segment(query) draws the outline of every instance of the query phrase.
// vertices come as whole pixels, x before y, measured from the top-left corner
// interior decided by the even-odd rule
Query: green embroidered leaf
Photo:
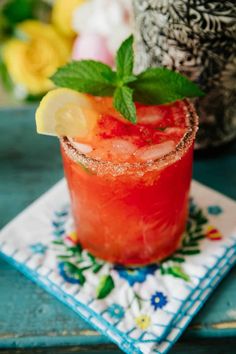
[[[184,255],[192,255],[199,254],[200,252],[200,250],[198,249],[180,249],[178,252]]]
[[[66,263],[65,261],[65,265],[69,273],[73,276],[78,279],[80,284],[83,285],[85,283],[86,279],[84,275],[83,274],[82,270],[76,266],[72,263],[67,261]]]
[[[205,235],[196,235],[198,236],[194,236],[194,240],[201,240],[205,238]]]
[[[60,260],[67,260],[71,258],[71,256],[69,255],[59,255],[56,257]]]
[[[96,258],[90,253],[87,253],[87,255],[93,263],[96,262]]]
[[[196,226],[200,227],[199,226],[204,224],[207,223],[208,220],[207,219],[204,215],[202,211],[202,210],[199,209],[195,215],[195,219],[196,219],[198,225]]]
[[[198,244],[195,240],[189,239],[191,240],[184,240],[183,243],[184,248],[186,246],[193,247],[198,246]]]
[[[188,220],[186,226],[187,231],[190,226],[191,228],[192,221],[190,220]]]
[[[174,276],[175,277],[180,278],[188,282],[190,279],[188,275],[184,272],[180,266],[172,266],[174,267],[170,267],[167,269],[165,271],[166,274],[170,274]]]
[[[86,279],[82,272],[78,269],[77,274],[77,276],[81,285],[83,285],[85,283]]]
[[[51,242],[54,244],[57,245],[63,245],[64,244],[62,240],[55,240]]]
[[[82,248],[80,244],[75,245],[77,246],[67,247],[68,252],[69,251],[74,255],[78,255],[79,253],[79,256],[82,252]]]
[[[80,268],[81,273],[82,272],[91,268],[90,264],[89,266],[84,267]]]
[[[160,266],[160,271],[161,275],[164,275],[165,274],[165,270],[163,266],[162,265],[161,263]],[[164,260],[163,264],[165,262]],[[168,259],[167,258],[167,260],[168,260]]]
[[[93,267],[93,273],[95,273],[95,274],[99,272],[103,266],[102,264],[95,264]]]
[[[104,298],[113,290],[115,285],[114,284],[113,278],[109,275],[105,275],[100,278],[99,284],[96,290],[97,298],[98,299],[102,299]]]
[[[198,221],[199,226],[200,225],[203,225],[207,223],[208,220],[205,218],[200,218]]]
[[[202,227],[200,226],[201,227],[197,226],[195,230],[195,233],[198,233],[202,231]]]
[[[169,259],[172,260],[174,262],[181,263],[185,262],[185,259],[180,257],[174,256],[171,258]]]

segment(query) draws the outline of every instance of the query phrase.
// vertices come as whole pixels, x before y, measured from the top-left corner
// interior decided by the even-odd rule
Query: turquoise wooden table
[[[112,354],[122,352],[94,330],[86,323],[67,308],[27,279],[6,263],[0,260],[0,353],[75,353],[79,352]],[[34,120],[34,107],[27,107],[12,111],[0,109],[0,159],[1,163],[0,174],[0,223],[1,227],[9,221],[18,213],[49,188],[63,176],[57,139],[39,136],[35,133]],[[232,354],[236,352],[236,269],[234,269],[221,284],[188,329],[177,345],[171,350],[171,354],[207,354],[211,351],[215,354]],[[195,159],[194,170],[194,178],[224,193],[232,198],[236,199],[236,142],[221,154],[217,153],[214,157],[208,156]]]

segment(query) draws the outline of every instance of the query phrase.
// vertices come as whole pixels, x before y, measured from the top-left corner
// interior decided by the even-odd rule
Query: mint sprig
[[[116,71],[113,71],[107,64],[92,60],[86,60],[74,61],[58,69],[51,79],[57,86],[70,88],[80,92],[98,96],[113,96],[113,107],[123,115],[126,119],[135,124],[137,122],[136,109],[134,101],[146,104],[150,104],[154,105],[167,103],[186,98],[191,98],[205,95],[203,91],[194,83],[184,76],[178,73],[165,68],[150,68],[137,75],[133,73],[134,60],[133,41],[133,36],[129,36],[121,45],[116,54]]]

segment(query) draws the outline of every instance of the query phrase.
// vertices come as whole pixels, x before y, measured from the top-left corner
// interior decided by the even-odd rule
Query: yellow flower
[[[55,26],[63,35],[71,37],[75,35],[75,33],[72,27],[72,23],[73,13],[75,9],[83,3],[86,1],[84,0],[56,0],[53,7],[52,14],[52,22]]]
[[[63,37],[62,39],[52,25],[46,24],[32,20],[28,20],[21,23],[16,29],[21,39],[12,39],[7,42],[6,43],[3,49],[3,59],[6,65],[8,71],[14,83],[23,87],[31,94],[35,95],[43,93],[51,89],[53,85],[49,78],[56,70],[60,66],[66,63],[69,58],[71,47],[71,43]]]
[[[149,327],[151,323],[151,319],[150,316],[145,315],[141,315],[136,318],[135,317],[135,322],[138,328],[142,329],[140,330],[145,330]]]

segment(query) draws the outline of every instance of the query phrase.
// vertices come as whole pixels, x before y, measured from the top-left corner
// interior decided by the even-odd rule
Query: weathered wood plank
[[[221,339],[207,340],[198,340],[192,341],[179,341],[169,353],[170,354],[209,354],[211,351],[215,354],[235,354],[236,339],[226,340]],[[43,348],[25,349],[6,349],[0,350],[0,354],[65,354],[85,353],[94,354],[92,353],[101,354],[116,354],[123,353],[113,345],[109,344],[109,345],[84,346],[66,347]]]

